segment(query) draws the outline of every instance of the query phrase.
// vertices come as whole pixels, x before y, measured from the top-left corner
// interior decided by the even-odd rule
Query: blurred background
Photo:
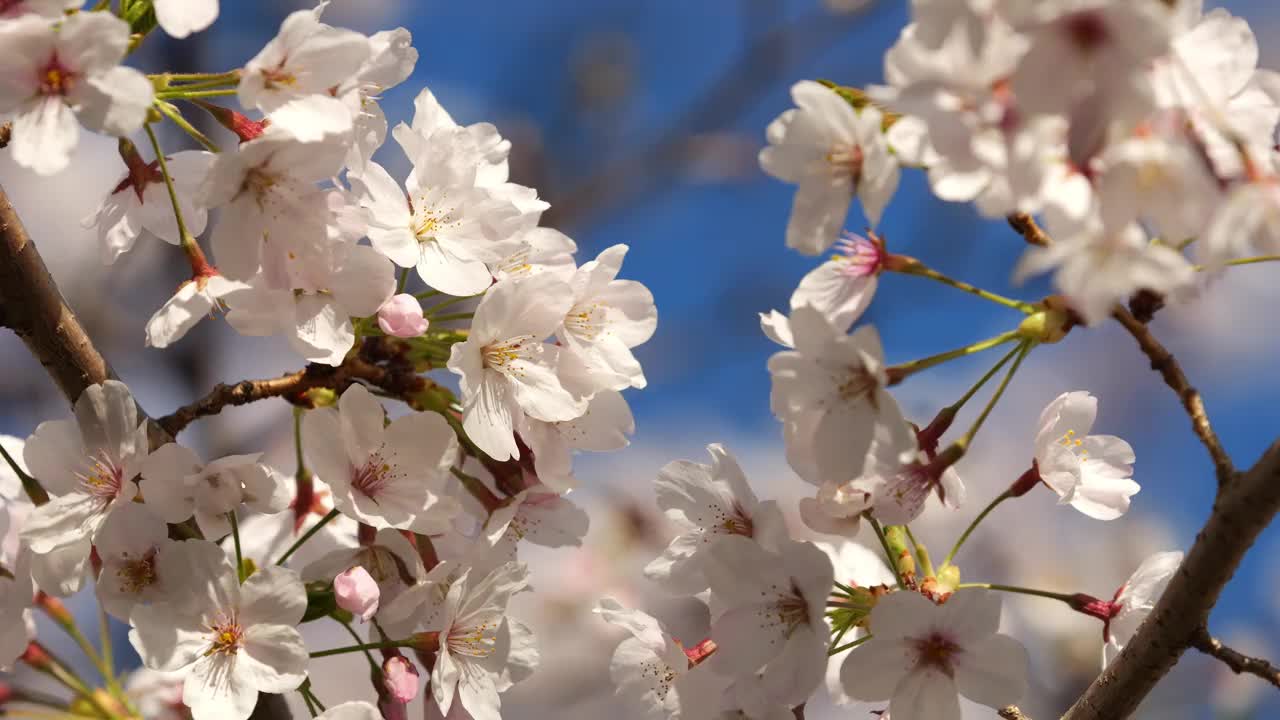
[[[460,123],[491,121],[513,142],[512,180],[535,187],[552,206],[542,222],[567,232],[580,245],[579,263],[618,242],[631,246],[622,275],[646,283],[657,297],[658,334],[638,350],[650,387],[628,393],[638,426],[630,449],[578,459],[576,500],[591,512],[592,528],[585,548],[528,552],[535,591],[520,597],[516,614],[535,628],[543,651],[540,672],[504,698],[504,717],[577,719],[630,717],[611,697],[606,661],[620,636],[588,612],[598,597],[611,595],[662,618],[680,638],[695,642],[706,632],[707,617],[691,602],[666,600],[639,572],[671,537],[654,506],[652,481],[661,465],[681,457],[706,463],[705,444],[721,441],[738,454],[759,496],[779,499],[794,517],[795,501],[810,490],[785,467],[779,426],[769,412],[767,358],[778,349],[759,332],[757,312],[786,308],[789,294],[815,262],[785,249],[782,238],[794,189],[763,176],[755,160],[767,122],[791,105],[787,90],[796,79],[823,78],[858,87],[881,80],[883,54],[906,21],[906,2],[844,0],[543,0],[539,2],[334,0],[324,20],[368,33],[403,25],[421,54],[414,75],[381,100],[391,124],[411,119],[413,96],[428,86]],[[1127,517],[1109,524],[1090,520],[1039,491],[997,510],[960,557],[965,580],[1001,582],[1109,597],[1149,552],[1188,548],[1213,502],[1213,469],[1175,398],[1118,325],[1075,331],[1064,344],[1036,349],[960,468],[969,486],[969,505],[954,513],[932,506],[916,533],[938,553],[945,551],[965,522],[1029,465],[1034,420],[1045,403],[1066,390],[1087,390],[1100,397],[1098,432],[1122,435],[1135,447],[1141,491]],[[113,139],[86,136],[69,171],[44,180],[17,168],[0,152],[0,177],[66,296],[116,370],[153,414],[164,414],[222,382],[272,376],[302,366],[281,340],[241,338],[221,322],[205,322],[167,352],[143,348],[143,323],[185,277],[185,260],[172,247],[146,237],[113,267],[102,266],[95,236],[80,226],[121,174]],[[1272,314],[1280,300],[1275,268],[1265,264],[1232,269],[1190,302],[1161,311],[1152,330],[1179,357],[1238,467],[1248,467],[1280,430],[1280,338]],[[921,173],[907,171],[880,227],[892,250],[920,257],[941,271],[1002,293],[1034,300],[1049,292],[1046,284],[1011,287],[1008,277],[1024,242],[1006,226],[932,197]],[[1013,327],[1018,315],[919,278],[887,277],[865,320],[878,325],[891,363],[953,348]],[[1012,597],[1004,623],[1031,650],[1033,687],[1022,707],[1033,717],[1056,717],[1097,673],[1101,655],[1100,624],[1049,601]],[[145,71],[220,71],[242,65],[274,36],[284,15],[309,3],[280,0],[225,0],[216,26],[179,44],[155,34],[133,61]],[[1280,695],[1256,677],[1238,677],[1192,651],[1144,707],[1143,718],[1280,718]],[[1210,631],[1243,651],[1280,657],[1280,528],[1271,528],[1249,555],[1212,616]],[[289,408],[271,400],[203,421],[182,437],[208,457],[272,448],[267,457],[291,473]],[[67,403],[13,334],[0,333],[0,432],[25,437],[43,420],[67,416]],[[896,391],[910,417],[923,423],[961,394],[998,356],[952,363],[912,378]],[[1280,5],[1260,0],[1220,3],[1250,21],[1262,47],[1262,66],[1280,69]],[[366,690],[361,658],[317,661],[317,694],[328,703]],[[872,718],[866,707],[833,708],[820,692],[808,718]],[[393,142],[377,158],[397,177],[409,168]],[[335,628],[314,628],[316,647],[346,642]],[[134,665],[122,626],[114,627],[123,667]],[[860,231],[866,222],[855,208],[846,227]],[[180,149],[186,137],[169,133],[165,149]],[[61,637],[45,628],[40,635],[58,650]],[[91,601],[80,603],[87,622],[95,616]]]

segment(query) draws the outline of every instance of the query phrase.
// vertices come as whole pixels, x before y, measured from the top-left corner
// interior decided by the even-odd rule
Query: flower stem
[[[827,653],[829,657],[844,651],[858,646],[871,639],[872,635],[866,635],[862,637],[845,644],[829,649]]]
[[[930,279],[976,296],[997,304],[1017,310],[1026,314],[1031,314],[1037,311],[1033,304],[1002,296],[980,288],[965,282],[954,279],[916,261],[908,264],[897,271],[902,274],[916,276]]]
[[[200,90],[195,90],[187,91],[180,88],[175,88],[167,90],[155,92],[156,99],[188,99],[199,98],[232,96],[237,94],[238,90],[235,88]]]
[[[325,525],[339,515],[339,511],[335,508],[318,521],[310,528],[296,541],[285,552],[275,564],[282,565],[308,540]]]
[[[231,533],[233,541],[238,578],[240,583],[243,583],[247,577],[243,560],[240,536],[238,528],[238,520],[234,509],[227,513],[227,518],[231,529]]]
[[[414,297],[419,300],[427,299],[438,296],[444,294],[438,290],[428,290],[414,294]]]
[[[991,583],[960,583],[957,589],[978,588],[1041,597],[1058,600],[1067,603],[1072,603],[1074,596],[1070,594],[1046,591],[1023,587]]]
[[[143,125],[151,144],[165,183],[171,203],[179,233],[182,249],[187,256],[194,276],[200,276],[210,273],[210,267],[196,239],[191,235],[186,226],[172,178],[168,170],[165,156],[153,129],[150,123]]]
[[[456,313],[434,316],[429,317],[431,320],[439,322],[458,320],[472,319],[475,313],[467,312],[463,313]]]
[[[1276,261],[1280,261],[1280,255],[1262,255],[1252,257],[1232,259],[1224,262],[1223,265],[1228,266],[1239,266]],[[1196,265],[1195,270],[1200,271],[1204,271],[1208,269],[1205,265]]]
[[[960,399],[949,407],[950,412],[957,412],[1006,364],[1016,355],[1022,350],[1021,345],[1015,347],[1008,352],[973,385],[969,389]]]
[[[502,504],[502,500],[490,490],[480,479],[468,474],[456,467],[450,467],[451,473],[462,482],[464,488],[484,506],[487,512],[491,513]]]
[[[876,519],[868,512],[863,514],[873,529],[881,545],[890,569],[893,571],[899,587],[906,587],[903,579],[899,573],[896,559],[890,549],[882,527]]]
[[[430,317],[434,315],[445,308],[470,299],[474,299],[474,296],[461,296],[448,298],[424,310],[424,314]],[[434,317],[431,319],[439,319]]]
[[[154,105],[159,112],[167,117],[177,126],[194,139],[207,150],[215,153],[219,152],[219,148],[211,139],[196,128],[171,104],[163,101],[157,101]]]
[[[945,558],[942,564],[943,568],[949,566],[961,547],[980,523],[1000,504],[1013,496],[1006,490],[989,503],[970,524],[961,535]]]
[[[316,658],[332,656],[347,653],[391,648],[412,647],[412,640],[390,640],[388,641],[366,643],[318,651],[310,653],[310,658]]]
[[[296,469],[295,476],[300,479],[308,474],[305,464],[303,449],[301,429],[301,423],[302,417],[305,411],[301,408],[296,406],[293,408],[294,428],[294,438]]]
[[[908,525],[903,524],[903,528],[915,552],[917,562],[921,569],[925,577],[932,577],[936,575],[927,548],[922,544],[917,542]]]
[[[335,617],[334,619],[345,629],[358,644],[363,644],[365,641],[358,634],[349,622],[344,621]],[[381,673],[381,667],[376,661],[368,648],[364,648],[363,651],[371,667],[372,671],[376,674]]]
[[[890,383],[894,384],[915,373],[955,359],[980,352],[1021,338],[1020,332],[1015,329],[987,339],[963,347],[898,365],[892,366],[887,369],[890,379]]]
[[[221,73],[160,73],[147,76],[154,81],[160,79],[166,82],[217,82],[221,84],[238,83],[241,71],[237,69]]]
[[[955,444],[966,450],[981,427],[1002,396],[1023,360],[1035,344],[1029,341],[1024,341],[1019,347],[1019,352],[992,397],[969,429]]]

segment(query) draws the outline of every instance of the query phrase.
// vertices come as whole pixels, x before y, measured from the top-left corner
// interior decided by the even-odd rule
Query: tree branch
[[[1157,683],[1168,672],[1206,624],[1211,610],[1245,554],[1280,509],[1280,440],[1276,440],[1253,467],[1220,489],[1209,517],[1184,560],[1154,609],[1119,655],[1065,714],[1062,720],[1116,720],[1129,716]]]
[[[1142,351],[1150,360],[1151,368],[1159,372],[1167,384],[1177,394],[1192,422],[1193,430],[1212,458],[1219,488],[1230,482],[1235,473],[1231,459],[1221,444],[1209,420],[1200,394],[1191,384],[1175,358],[1129,310],[1117,307],[1112,316],[1134,337]]]
[[[1204,626],[1197,629],[1191,640],[1192,647],[1221,661],[1237,674],[1248,673],[1259,677],[1280,688],[1280,669],[1266,660],[1247,656],[1225,645],[1209,634]]]
[[[1010,705],[998,710],[998,716],[1004,720],[1031,720],[1031,718],[1023,713],[1016,705]]]
[[[1026,213],[1014,213],[1007,217],[1008,224],[1023,237],[1028,244],[1044,247],[1050,245],[1051,241],[1047,234],[1040,228],[1033,217]]]

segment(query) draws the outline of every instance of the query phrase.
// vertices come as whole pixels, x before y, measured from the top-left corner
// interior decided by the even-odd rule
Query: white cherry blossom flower
[[[381,93],[402,83],[411,75],[418,59],[418,52],[412,45],[411,33],[403,27],[379,32],[369,37],[370,55],[355,73],[337,86],[332,92],[347,108],[353,119],[353,143],[346,160],[347,167],[358,168],[370,162],[373,154],[384,142],[388,131],[387,118],[377,102]]]
[[[306,677],[308,653],[296,626],[301,620],[307,604],[305,587],[293,571],[274,565],[261,566],[241,584],[232,563],[220,552],[190,569],[202,582],[192,588],[192,597],[181,603],[159,602],[133,612],[129,640],[147,667],[164,671],[186,670],[182,699],[190,709],[193,720],[246,720],[254,708],[259,692],[281,693],[295,689]]]
[[[404,591],[426,581],[427,572],[415,549],[399,531],[388,528],[380,528],[371,542],[356,547],[335,549],[305,566],[301,574],[305,582],[334,580],[338,575],[360,567],[377,586],[377,611],[394,602]],[[379,618],[393,635],[400,628],[381,613]],[[405,627],[405,634],[413,630]]]
[[[0,615],[6,619],[0,627],[0,670],[8,672],[26,649],[30,640],[35,636],[35,626],[31,611],[34,592],[32,576],[30,551],[24,548],[14,558],[5,558],[13,564],[0,565],[4,572],[0,572]],[[0,507],[0,515],[4,514]]]
[[[705,705],[718,699],[719,692],[707,692],[705,676],[711,675],[706,666],[692,666],[685,649],[658,620],[640,611],[628,609],[612,598],[602,598],[593,610],[607,622],[625,629],[629,634],[614,650],[610,663],[610,675],[619,698],[633,707],[638,707],[646,720],[663,720],[669,718],[700,718],[708,716],[699,712]]]
[[[1221,269],[1228,260],[1256,255],[1280,254],[1280,181],[1270,177],[1241,183],[1232,188],[1215,214],[1202,239],[1196,243],[1196,253],[1210,268]]]
[[[808,305],[822,313],[835,328],[842,332],[847,332],[868,307],[875,293],[880,272],[884,269],[886,251],[882,241],[873,235],[870,240],[847,232],[836,244],[836,252],[832,257],[804,276],[789,300],[792,310]],[[776,321],[771,318],[770,327],[776,326]]]
[[[336,508],[356,520],[378,527],[391,527],[423,533],[443,532],[461,509],[456,499],[445,490],[451,466],[457,459],[457,441],[453,431],[439,414],[418,411],[396,419],[384,427],[384,411],[379,401],[360,384],[352,384],[342,395],[336,408],[319,408],[308,412],[302,420],[303,446],[311,469],[329,484]]]
[[[126,623],[136,604],[171,598],[187,581],[185,561],[161,561],[160,556],[173,542],[169,540],[167,527],[148,505],[128,502],[108,517],[96,539],[95,546],[102,568],[95,586],[95,591],[105,610]]]
[[[222,208],[220,219],[212,234],[211,245],[219,269],[231,279],[247,281],[262,267],[271,288],[290,288],[290,259],[310,255],[315,246],[329,243],[329,197],[315,183],[338,175],[347,149],[342,136],[329,135],[312,142],[304,142],[288,130],[273,124],[261,136],[238,145],[234,150],[219,153],[198,195],[205,208]],[[269,237],[269,247],[263,247]]]
[[[329,94],[332,89],[349,80],[368,58],[372,50],[368,37],[350,30],[335,28],[320,22],[320,16],[327,4],[323,1],[315,9],[294,11],[284,20],[277,35],[245,66],[238,88],[240,102],[246,107],[253,107],[274,116],[274,120],[285,125],[301,139],[315,141],[327,134],[348,132],[353,128],[351,115],[343,103]]]
[[[338,366],[355,344],[355,333],[350,318],[373,316],[394,293],[396,281],[393,267],[385,258],[368,246],[339,244],[301,258],[294,268],[295,277],[289,289],[267,287],[261,276],[250,283],[250,288],[230,293],[223,297],[229,308],[226,321],[241,334],[252,336],[285,335],[293,349],[309,361]]]
[[[524,626],[507,617],[507,605],[512,595],[527,586],[527,571],[523,565],[508,562],[485,576],[473,578],[466,572],[450,586],[445,602],[439,629],[439,648],[430,683],[434,701],[442,715],[448,717],[453,703],[460,703],[474,720],[499,720],[500,693],[528,675],[536,664],[538,656],[532,635]]]
[[[469,136],[473,145],[480,150],[479,164],[476,170],[476,184],[486,186],[494,186],[507,182],[509,176],[508,157],[512,144],[500,136],[494,124],[482,122],[463,127],[458,125],[437,99],[429,88],[424,88],[414,100],[415,113],[410,125],[400,124],[392,131],[396,140],[411,161],[423,156],[424,151],[432,144],[448,146],[458,142],[452,139],[454,129],[461,129]],[[432,138],[438,131],[443,131],[443,142]],[[472,145],[461,143],[465,148]]]
[[[1089,435],[1097,414],[1097,399],[1084,390],[1061,394],[1042,411],[1035,440],[1035,462],[1040,479],[1059,496],[1061,504],[1070,504],[1085,515],[1102,520],[1116,519],[1128,511],[1131,496],[1140,491],[1140,486],[1131,479],[1134,454],[1130,445],[1121,438],[1110,435]]]
[[[621,393],[605,390],[592,396],[584,413],[579,417],[571,420],[552,422],[539,421],[526,415],[516,430],[532,452],[534,469],[538,479],[547,486],[559,492],[568,492],[578,483],[572,472],[573,451],[606,452],[629,446],[629,436],[635,432],[635,422],[629,406]]]
[[[148,347],[162,349],[181,339],[202,319],[225,307],[226,299],[236,293],[252,290],[249,284],[228,279],[211,269],[211,274],[197,276],[181,284],[175,294],[158,309],[147,322],[145,329],[145,342]]]
[[[1111,144],[1100,156],[1098,164],[1103,168],[1097,192],[1104,224],[1115,227],[1136,219],[1146,222],[1161,239],[1173,245],[1201,236],[1222,199],[1219,184],[1196,140],[1186,135],[1184,115],[1176,114],[1158,121],[1159,125],[1169,124],[1173,127],[1157,127],[1153,133]]]
[[[818,310],[806,305],[793,311],[789,322],[796,350],[776,353],[768,360],[772,383],[771,405],[776,416],[794,429],[786,434],[789,459],[793,459],[793,447],[804,441],[804,462],[792,462],[792,467],[804,478],[819,485],[828,479],[852,478],[861,474],[866,455],[878,428],[886,428],[895,439],[895,445],[908,446],[912,440],[910,430],[895,399],[888,393],[882,347],[875,327],[863,325],[850,336],[838,331]]]
[[[494,547],[500,557],[515,561],[517,545],[522,541],[546,547],[576,547],[581,545],[589,526],[589,516],[585,511],[566,496],[562,496],[542,485],[536,485],[520,492],[509,499],[505,505],[492,513],[484,528],[486,533],[494,531],[498,525],[506,524],[506,529]]]
[[[130,169],[94,213],[83,220],[81,225],[97,228],[104,262],[110,264],[132,248],[138,237],[145,231],[171,244],[177,245],[181,240],[168,190],[156,161],[145,163],[131,144],[125,147],[122,140],[122,152]],[[166,166],[170,174],[187,229],[193,237],[204,232],[208,213],[196,200],[197,192],[204,181],[215,157],[212,153],[201,151],[182,151],[166,157]]]
[[[748,715],[758,714],[758,708],[783,705],[789,707],[803,703],[824,679],[828,633],[824,609],[833,586],[833,568],[827,555],[812,544],[786,540],[772,553],[746,537],[736,536],[723,539],[710,546],[704,569],[710,585],[714,612],[710,635],[717,646],[715,670],[755,687],[750,693],[735,692],[740,701],[749,699]]]
[[[176,672],[163,672],[144,667],[140,667],[127,675],[123,682],[125,692],[132,700],[144,717],[150,720],[190,720],[190,711],[182,701],[183,674]]]
[[[1183,552],[1160,552],[1147,557],[1116,594],[1112,617],[1104,624],[1103,668],[1118,655],[1153,609],[1180,566],[1183,559]]]
[[[207,28],[215,21],[219,13],[219,0],[155,0],[153,6],[157,22],[164,32],[172,37],[181,39]]]
[[[333,706],[316,716],[316,720],[380,720],[384,717],[374,705],[363,701],[352,701]]]
[[[137,70],[121,66],[129,43],[129,25],[107,12],[82,12],[66,17],[57,27],[46,17],[27,15],[0,23],[0,45],[6,49],[0,59],[0,115],[13,113],[13,129],[10,150],[16,163],[44,176],[54,174],[69,166],[70,155],[78,141],[81,122],[90,129],[124,137],[141,128],[154,95],[150,81]]]
[[[75,403],[76,420],[45,421],[26,442],[23,455],[30,472],[51,495],[51,501],[34,509],[22,528],[21,537],[34,553],[33,570],[38,584],[49,594],[70,595],[80,587],[92,543],[107,516],[120,505],[132,501],[138,490],[135,480],[148,453],[146,422],[139,422],[135,403],[125,383],[110,379],[103,384],[88,386]]]
[[[1054,284],[1069,300],[1073,309],[1089,324],[1096,324],[1108,318],[1116,303],[1123,301],[1139,290],[1145,289],[1164,294],[1190,286],[1196,271],[1182,254],[1167,245],[1150,242],[1145,231],[1135,222],[1109,228],[1096,218],[1090,217],[1079,223],[1070,223],[1062,233],[1050,227],[1054,242],[1049,247],[1030,247],[1021,259],[1015,272],[1016,281],[1055,267]]]
[[[912,590],[895,592],[881,598],[870,616],[872,638],[849,653],[841,669],[842,686],[851,697],[867,701],[888,701],[893,720],[960,720],[959,695],[996,709],[1018,701],[1027,689],[1028,652],[1012,637],[998,633],[1001,605],[999,596],[982,590],[964,590],[954,593],[941,607]]]
[[[546,274],[494,284],[476,308],[467,341],[453,345],[447,367],[459,376],[463,400],[463,427],[476,446],[498,461],[520,457],[513,431],[525,415],[546,422],[571,420],[585,413],[587,401],[567,391],[558,374],[562,349],[542,340],[552,334],[573,305],[573,289],[552,274]]]
[[[643,388],[647,383],[642,369],[630,349],[647,341],[656,330],[657,313],[652,294],[644,285],[636,281],[616,279],[628,247],[624,245],[615,245],[601,252],[597,258],[580,266],[568,282],[573,291],[573,303],[556,332],[559,342],[582,361],[585,371],[601,390],[621,390],[628,387]]]
[[[882,129],[882,114],[870,105],[858,112],[833,90],[813,81],[802,81],[792,86],[791,95],[797,107],[783,113],[766,129],[769,146],[760,151],[760,165],[770,175],[798,185],[786,236],[787,246],[809,255],[819,254],[836,241],[855,193],[862,200],[864,213],[872,226],[878,223],[883,209],[896,189],[899,178],[899,163],[889,151]]]
[[[707,588],[708,580],[704,572],[710,550],[720,538],[741,535],[773,551],[787,536],[783,517],[775,501],[758,501],[733,455],[719,443],[707,446],[713,464],[707,465],[681,460],[669,463],[660,470],[655,485],[658,506],[680,531],[663,553],[645,568],[645,575],[671,594],[692,594]]]
[[[545,272],[554,273],[567,283],[577,269],[574,254],[577,250],[576,242],[563,233],[547,227],[534,227],[521,230],[510,238],[511,250],[500,260],[488,266],[496,281],[524,277]]]
[[[204,464],[194,451],[175,443],[168,443],[155,450],[141,465],[147,505],[166,522],[179,523],[193,516],[205,537],[212,540],[223,537],[232,531],[226,515],[243,505],[254,512],[271,514],[281,512],[287,507],[292,494],[291,486],[277,470],[260,462],[261,453],[228,456]]]

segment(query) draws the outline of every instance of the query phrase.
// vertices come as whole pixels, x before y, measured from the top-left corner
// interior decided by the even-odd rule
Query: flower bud
[[[337,605],[341,608],[360,618],[362,622],[367,622],[378,609],[380,594],[380,590],[375,580],[362,566],[357,565],[345,571],[334,578],[334,587]]]
[[[387,658],[383,663],[383,684],[386,691],[391,697],[400,702],[406,703],[414,699],[418,693],[420,688],[419,672],[414,664],[404,657],[398,655]]]
[[[387,300],[379,309],[377,313],[378,324],[384,333],[397,337],[404,338],[418,337],[427,330],[429,324],[423,313],[419,301],[412,295],[403,293],[394,296]]]

